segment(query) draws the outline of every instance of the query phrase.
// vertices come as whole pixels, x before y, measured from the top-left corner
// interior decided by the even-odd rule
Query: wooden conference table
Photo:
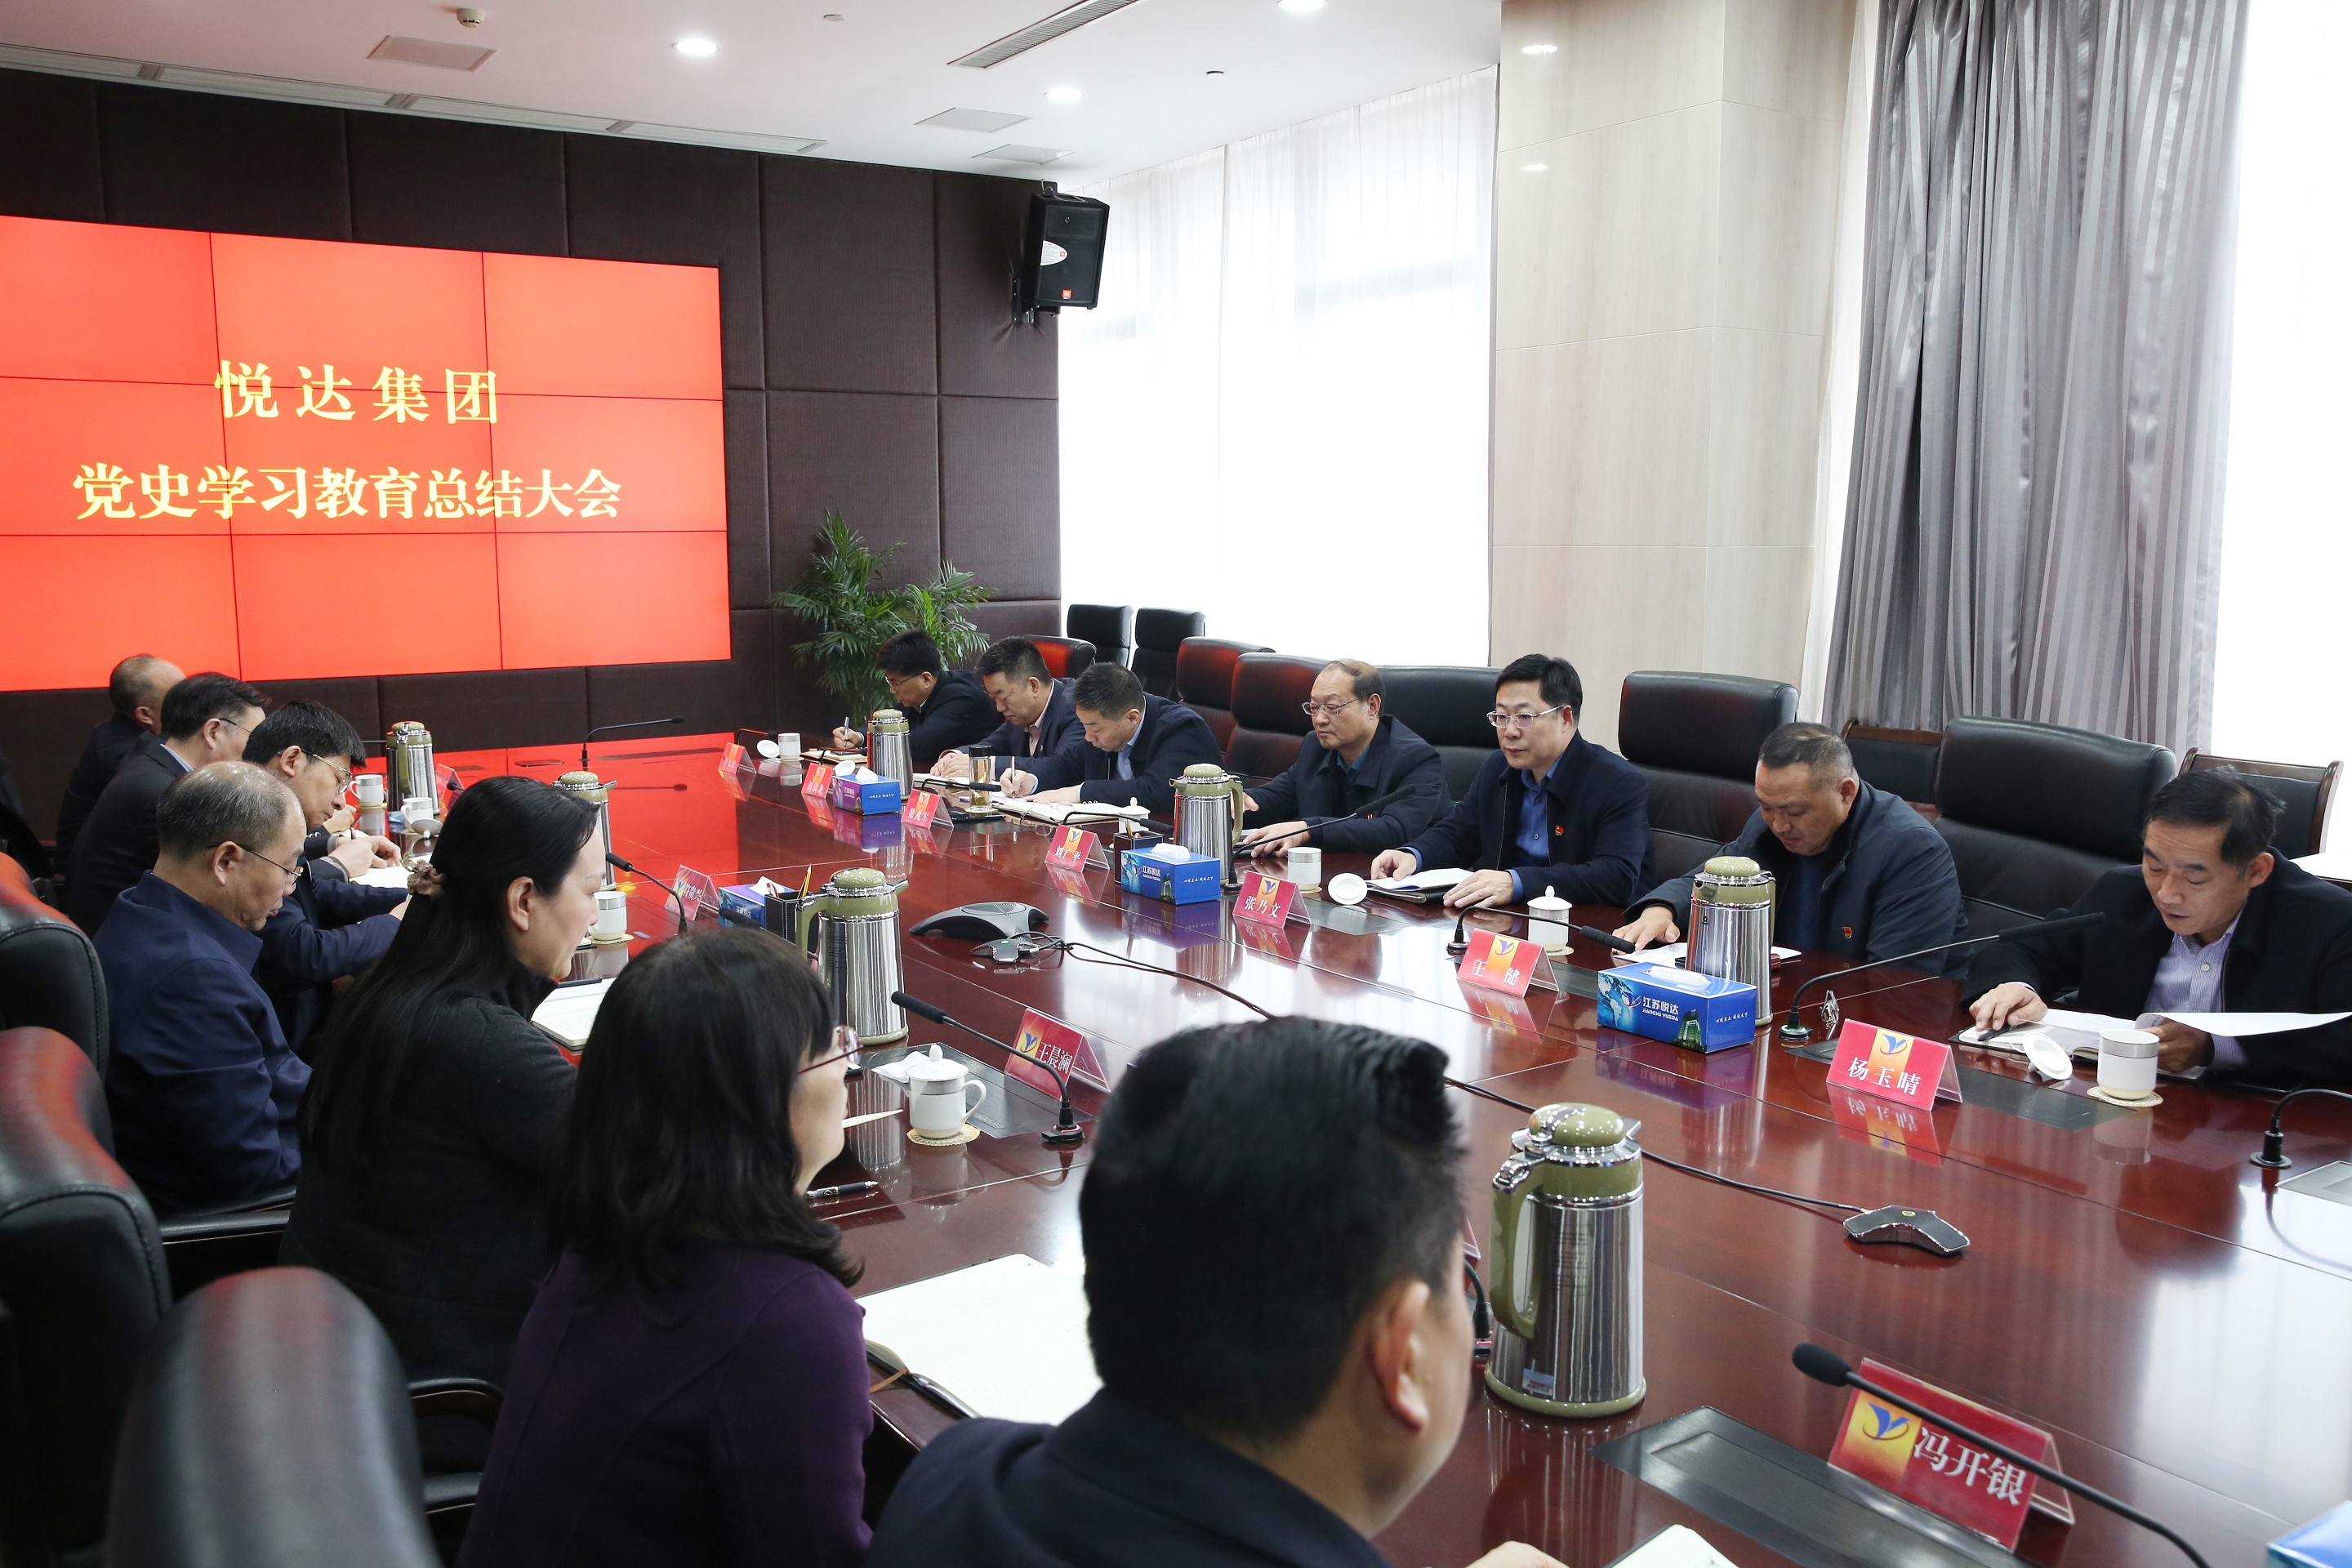
[[[727,883],[765,873],[792,885],[864,864],[906,878],[904,924],[963,902],[1016,899],[1045,910],[1052,931],[1216,982],[1273,1010],[1379,1026],[1433,1041],[1450,1055],[1453,1074],[1528,1104],[1588,1100],[1640,1120],[1644,1148],[1748,1181],[1869,1206],[1895,1202],[1935,1208],[1973,1239],[1962,1258],[1848,1242],[1832,1215],[1706,1182],[1652,1163],[1645,1182],[1647,1399],[1626,1415],[1586,1424],[1542,1418],[1475,1392],[1458,1449],[1378,1546],[1397,1564],[1455,1568],[1507,1538],[1533,1542],[1577,1568],[1606,1563],[1668,1523],[1689,1523],[1739,1563],[1780,1563],[1780,1555],[1591,1455],[1612,1439],[1706,1405],[1808,1454],[1827,1454],[1844,1395],[1798,1375],[1788,1353],[1805,1339],[1878,1360],[2053,1430],[2069,1470],[2181,1530],[2214,1563],[2259,1562],[2263,1543],[2352,1495],[2352,1207],[2278,1188],[2278,1181],[2352,1154],[2352,1121],[2336,1102],[2302,1102],[2290,1113],[2289,1173],[2251,1166],[2271,1102],[2255,1095],[2166,1082],[2154,1112],[2116,1113],[2082,1098],[2085,1081],[2042,1089],[1993,1052],[1963,1052],[1966,1102],[1919,1115],[1832,1087],[1824,1066],[1765,1044],[1704,1056],[1600,1027],[1590,999],[1533,992],[1524,1005],[1463,987],[1444,951],[1452,919],[1378,900],[1356,911],[1312,902],[1312,921],[1269,934],[1232,921],[1229,904],[1173,910],[1121,894],[1105,870],[1049,871],[1043,827],[1005,823],[930,830],[808,809],[793,783],[746,770],[721,776],[719,735],[596,748],[621,852],[657,876],[685,865]],[[832,1206],[874,1292],[1017,1252],[1054,1264],[1077,1257],[1076,1191],[1092,1146],[1054,1151],[1031,1132],[941,1151],[907,1144],[895,1120],[864,1130],[824,1181],[881,1180],[881,1193]],[[1051,955],[1004,968],[976,956],[970,940],[905,938],[906,988],[999,1038],[1032,1006],[1093,1036],[1113,1068],[1177,1028],[1254,1016],[1217,992],[1169,976]],[[2035,1516],[2019,1553],[2043,1563],[2177,1563],[2175,1548],[2081,1503],[2071,1530]],[[1884,970],[1837,989],[1847,1017],[1944,1037],[1964,1024],[1952,982]],[[1495,1173],[1521,1115],[1457,1091],[1471,1149],[1462,1194],[1484,1248]],[[508,771],[547,779],[576,764],[577,752],[551,747],[447,755],[463,779]],[[918,1445],[950,1420],[918,1396],[890,1389],[876,1401],[885,1423]],[[676,928],[667,896],[646,887],[633,896],[632,928],[650,940]],[[1003,1054],[912,1019],[917,1045],[941,1039],[992,1065]],[[1779,972],[1776,994],[1842,962],[1810,954]],[[1499,910],[1473,919],[1517,935],[1524,922]],[[1576,919],[1606,928],[1618,911],[1582,906]],[[1572,963],[1599,968],[1608,956],[1580,943]],[[1090,1120],[1102,1097],[1081,1086],[1074,1097]],[[1313,1224],[1268,1205],[1267,1225]],[[1327,854],[1326,876],[1363,866]]]

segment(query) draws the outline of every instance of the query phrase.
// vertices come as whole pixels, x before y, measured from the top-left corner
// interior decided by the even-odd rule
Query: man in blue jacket
[[[1255,855],[1275,855],[1295,845],[1371,854],[1396,847],[1432,826],[1449,805],[1441,758],[1434,749],[1403,723],[1382,712],[1383,692],[1380,669],[1360,660],[1331,661],[1318,673],[1305,706],[1317,744],[1302,747],[1297,760],[1283,775],[1249,792],[1250,814],[1258,825],[1244,846]],[[1354,816],[1367,804],[1402,791],[1401,795],[1366,818]]]
[[[1016,773],[1007,786],[1016,795],[1034,790],[1040,802],[1126,805],[1131,798],[1164,819],[1173,808],[1172,781],[1191,765],[1206,763],[1223,766],[1223,756],[1205,721],[1189,708],[1146,692],[1133,672],[1116,664],[1098,663],[1089,667],[1074,683],[1073,699],[1086,743],[1039,761],[1034,769]]]
[[[931,770],[942,777],[968,778],[970,752],[1032,760],[1055,755],[1085,743],[1072,694],[1075,680],[1053,679],[1036,645],[1026,637],[1013,637],[998,640],[983,652],[975,671],[1003,722],[995,731],[966,747],[942,752]]]
[[[96,942],[108,986],[113,1047],[105,1081],[118,1158],[162,1215],[236,1203],[291,1184],[299,1163],[295,1116],[310,1071],[289,1048],[273,1006],[252,973],[262,946],[259,931],[293,886],[304,829],[299,801],[284,783],[248,763],[225,761],[194,771],[165,791],[154,812],[160,848],[155,865],[120,896]]]
[[[1647,781],[1633,764],[1583,738],[1578,729],[1582,697],[1580,679],[1567,660],[1530,653],[1511,662],[1498,674],[1492,722],[1500,744],[1448,816],[1402,847],[1380,855],[1370,868],[1375,879],[1412,875],[1417,868],[1473,868],[1444,895],[1445,907],[1456,910],[1524,900],[1549,889],[1567,901],[1622,905],[1650,883],[1653,837],[1646,814]]]
[[[355,765],[364,758],[364,744],[348,720],[320,704],[295,701],[265,719],[247,739],[245,758],[284,780],[296,795],[317,848],[307,839],[296,887],[261,931],[262,949],[256,976],[270,997],[290,1047],[308,1060],[310,1040],[328,1010],[334,983],[353,974],[383,953],[396,933],[407,890],[363,886],[351,879],[376,867],[397,864],[398,849],[382,837],[353,837],[331,846],[320,829],[334,812]]]
[[[1866,963],[1964,938],[1967,919],[1956,866],[1942,836],[1902,798],[1860,781],[1843,741],[1822,725],[1791,722],[1771,732],[1761,748],[1754,783],[1759,809],[1722,855],[1749,858],[1775,877],[1774,941]],[[1656,887],[1628,910],[1629,922],[1615,933],[1641,947],[1678,941],[1688,921],[1692,879],[1688,876]],[[1964,963],[1969,954],[1958,952],[1923,961],[1923,968],[1937,973]]]

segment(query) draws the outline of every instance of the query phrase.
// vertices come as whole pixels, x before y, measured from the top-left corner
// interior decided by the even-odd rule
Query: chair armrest
[[[450,1415],[478,1419],[485,1426],[494,1426],[502,1405],[503,1392],[496,1385],[480,1379],[453,1376],[414,1381],[408,1386],[413,1414],[419,1418]]]
[[[289,1216],[289,1210],[278,1209],[249,1213],[192,1215],[158,1222],[159,1234],[165,1248],[226,1238],[268,1235],[274,1239],[285,1231]]]
[[[215,1280],[235,1273],[276,1266],[289,1215],[285,1208],[247,1214],[212,1214],[184,1215],[158,1224],[175,1301]]]
[[[175,1216],[172,1224],[289,1208],[296,1196],[296,1186],[289,1184],[230,1203],[185,1212]]]

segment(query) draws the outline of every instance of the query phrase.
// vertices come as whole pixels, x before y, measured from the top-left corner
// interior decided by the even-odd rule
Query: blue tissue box
[[[1219,860],[1192,855],[1172,845],[1162,844],[1124,855],[1121,868],[1121,885],[1126,891],[1179,905],[1213,901],[1222,897]]]
[[[2352,1568],[2352,1502],[2341,1504],[2310,1522],[2270,1543],[2265,1559],[2271,1568]]]
[[[1755,1036],[1757,996],[1755,986],[1658,964],[1634,963],[1607,971],[1598,976],[1600,1020],[1602,1026],[1707,1052],[1751,1043]]]
[[[898,813],[904,807],[904,789],[896,779],[880,779],[869,784],[860,784],[852,774],[836,774],[832,782],[831,802],[839,808],[868,815]]]

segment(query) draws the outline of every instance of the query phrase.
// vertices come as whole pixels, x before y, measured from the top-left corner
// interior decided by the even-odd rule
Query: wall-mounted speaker
[[[1031,195],[1025,226],[1024,246],[1016,288],[1016,307],[1020,311],[1055,310],[1067,307],[1092,309],[1097,304],[1108,211],[1108,204],[1090,197],[1041,192]]]

